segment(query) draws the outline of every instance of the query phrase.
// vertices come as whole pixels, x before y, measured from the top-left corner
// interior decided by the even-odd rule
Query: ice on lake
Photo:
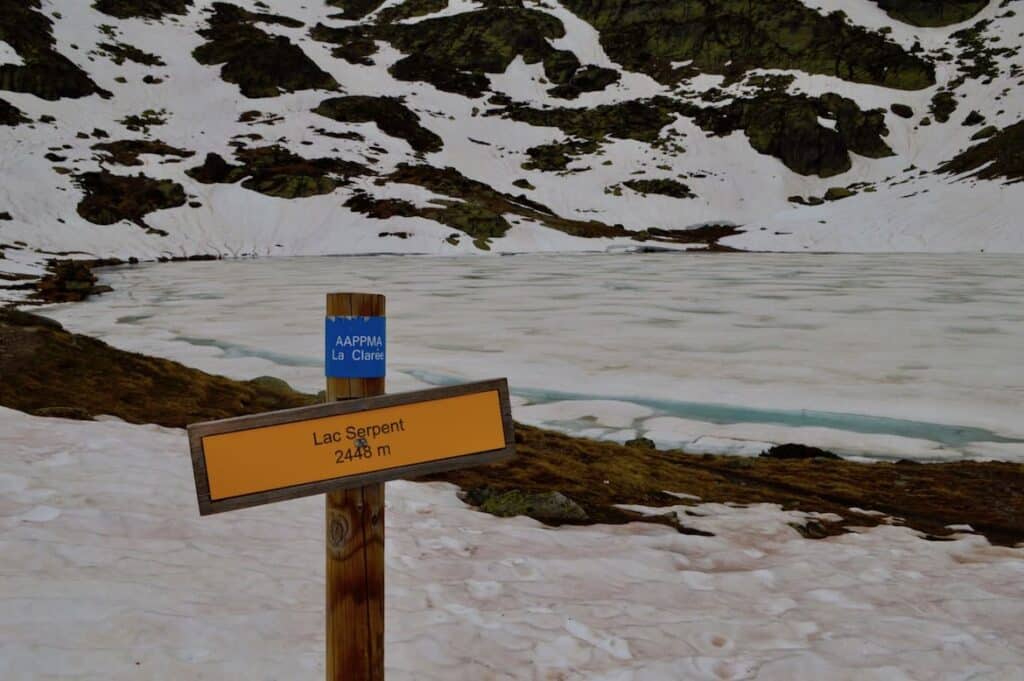
[[[980,255],[604,254],[442,258],[385,256],[270,259],[145,265],[102,270],[100,277],[116,291],[85,303],[44,309],[73,330],[95,335],[119,347],[170,357],[210,371],[243,378],[274,374],[309,392],[322,388],[323,294],[343,290],[380,292],[388,295],[389,391],[508,375],[516,399],[515,416],[523,421],[590,436],[622,440],[640,435],[697,452],[758,453],[770,443],[799,442],[867,458],[940,460],[966,458],[1024,459],[1024,360],[1024,262],[1018,256]]]

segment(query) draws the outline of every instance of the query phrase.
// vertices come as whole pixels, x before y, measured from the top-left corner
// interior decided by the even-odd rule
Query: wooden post
[[[326,681],[384,681],[384,484],[378,483],[355,489],[329,492],[326,496]],[[354,293],[333,293],[326,296],[326,312],[327,316],[385,316],[385,296],[376,294]],[[380,395],[385,392],[385,378],[328,378],[326,382],[326,401]]]

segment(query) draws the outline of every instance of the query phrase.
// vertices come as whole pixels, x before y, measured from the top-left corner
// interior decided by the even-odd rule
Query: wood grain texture
[[[326,681],[384,681],[384,489],[382,481],[356,488],[328,492],[326,503]],[[326,316],[385,316],[385,297],[377,294],[337,293],[327,295]],[[327,402],[384,394],[385,378],[361,379],[327,377]]]
[[[468,384],[342,401],[194,424],[187,427],[200,514],[205,515],[241,509],[253,506],[397,479],[408,479],[459,468],[496,462],[514,455],[514,436],[508,387],[506,379],[493,379]],[[503,420],[505,447],[501,449],[342,477],[212,501],[201,438],[211,435],[362,412],[378,409],[490,391],[497,391]]]

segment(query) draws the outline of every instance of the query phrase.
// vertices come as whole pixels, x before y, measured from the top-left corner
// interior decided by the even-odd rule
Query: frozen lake
[[[309,392],[322,389],[322,319],[325,292],[348,290],[380,292],[388,296],[389,390],[508,375],[515,397],[517,419],[590,436],[623,440],[640,435],[694,451],[756,454],[772,442],[801,442],[867,458],[939,460],[968,457],[1024,460],[1024,261],[1019,256],[963,255],[620,254],[445,258],[383,256],[268,259],[147,265],[101,270],[101,279],[116,291],[88,302],[44,309],[71,329],[96,336],[120,347],[160,355],[232,377],[278,376]]]

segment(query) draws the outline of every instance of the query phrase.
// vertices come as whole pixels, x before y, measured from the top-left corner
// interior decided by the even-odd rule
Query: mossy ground
[[[657,194],[682,199],[693,198],[696,196],[686,184],[670,178],[653,178],[649,179],[638,179],[628,180],[622,183],[634,191],[643,194]]]
[[[678,0],[672,3],[661,0],[564,0],[565,6],[599,30],[601,44],[613,60],[629,69],[646,73],[663,82],[674,82],[698,72],[720,74],[736,80],[752,69],[792,69],[838,77],[847,80],[903,89],[921,89],[934,83],[934,67],[927,61],[906,51],[880,34],[849,24],[841,13],[825,15],[797,0]],[[689,66],[672,66],[687,62]]]
[[[882,522],[900,522],[935,538],[951,533],[946,525],[966,523],[995,543],[1011,545],[1024,540],[1024,465],[968,462],[937,464],[889,463],[865,464],[821,458],[790,459],[702,456],[584,439],[522,425],[516,425],[516,457],[502,463],[459,470],[428,478],[456,483],[470,494],[487,489],[486,497],[528,498],[558,492],[582,508],[588,519],[538,518],[548,523],[619,523],[637,520],[662,523],[686,532],[686,514],[643,517],[619,508],[620,503],[659,506],[692,504],[666,492],[694,495],[704,502],[775,503],[789,509],[838,514],[840,522],[813,521],[794,530],[814,538]],[[173,362],[122,351],[85,336],[68,333],[52,321],[17,311],[0,311],[0,405],[34,414],[83,418],[109,413],[132,423],[151,423],[180,428],[191,422],[311,404],[316,398],[294,392],[276,380],[237,381],[208,374]],[[890,519],[852,511],[852,507],[887,513]]]
[[[0,125],[9,126],[14,126],[29,121],[17,107],[0,98]]]

